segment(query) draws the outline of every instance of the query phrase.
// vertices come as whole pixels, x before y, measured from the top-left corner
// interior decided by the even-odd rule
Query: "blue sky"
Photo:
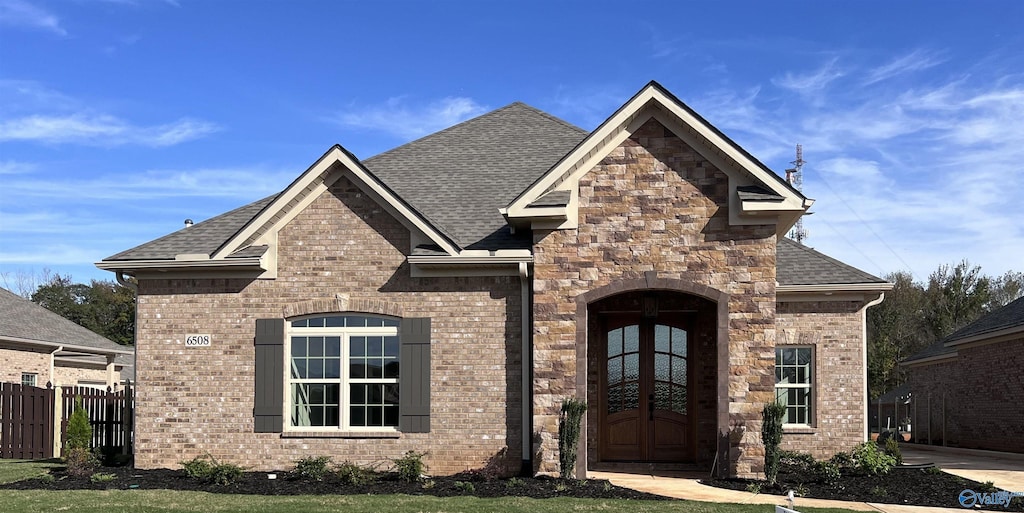
[[[876,275],[906,269],[923,281],[938,265],[968,259],[991,275],[1023,270],[1024,126],[1024,2],[514,2],[310,2],[150,0],[0,0],[0,271],[5,277],[48,270],[81,280],[114,278],[91,263],[180,228],[185,217],[200,221],[281,190],[335,142],[364,158],[517,100],[591,130],[653,78],[781,175],[791,163],[797,142],[804,147],[804,194],[817,200],[805,222],[808,245]]]

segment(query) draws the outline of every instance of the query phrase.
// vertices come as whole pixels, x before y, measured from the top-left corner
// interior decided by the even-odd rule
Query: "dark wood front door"
[[[600,343],[604,350],[603,359],[605,363],[601,381],[601,399],[600,451],[602,461],[659,462],[692,462],[694,449],[692,417],[689,413],[691,404],[690,363],[689,325],[682,317],[664,314],[655,318],[644,318],[637,314],[609,314],[604,316]]]

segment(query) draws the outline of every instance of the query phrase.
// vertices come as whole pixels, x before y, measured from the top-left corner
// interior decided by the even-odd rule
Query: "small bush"
[[[841,469],[846,468],[852,468],[854,464],[853,458],[851,454],[847,452],[836,452],[829,461],[834,464]]]
[[[763,409],[763,419],[761,436],[765,451],[764,462],[764,469],[766,480],[769,484],[775,484],[778,472],[780,460],[780,453],[779,448],[782,437],[782,420],[785,413],[785,407],[777,402],[773,402],[765,405]]]
[[[517,477],[511,477],[506,481],[505,486],[510,489],[518,487],[522,485],[522,481]]]
[[[82,402],[80,397],[76,397],[73,412],[69,419],[66,431],[65,444],[65,449],[85,449],[87,452],[91,447],[91,442],[93,433],[93,429],[88,418],[88,414],[83,407]]]
[[[940,468],[935,466],[931,466],[924,469],[924,473],[931,475],[939,475],[943,473],[943,472]]]
[[[335,466],[335,471],[340,481],[345,484],[356,486],[371,482],[377,478],[377,469],[376,465],[364,466],[347,461]]]
[[[863,472],[872,475],[882,475],[887,474],[896,463],[896,459],[882,451],[874,441],[866,441],[855,448],[852,452],[852,458],[856,467]]]
[[[748,493],[759,494],[761,491],[761,483],[756,481],[752,481],[746,485],[745,489]]]
[[[464,493],[471,494],[475,492],[475,487],[473,483],[468,481],[454,481],[454,487]]]
[[[190,477],[207,481],[222,486],[228,485],[238,480],[243,474],[244,469],[240,466],[228,463],[220,463],[208,453],[204,456],[201,456],[181,463],[186,474]]]
[[[586,402],[574,397],[564,399],[561,406],[561,413],[559,423],[559,450],[560,478],[567,479],[573,477],[579,443],[582,417],[587,410]]]
[[[835,462],[828,460],[823,461],[815,461],[812,467],[814,473],[824,484],[835,484],[841,477],[840,467]]]
[[[318,457],[308,457],[302,458],[296,461],[296,465],[293,473],[301,478],[321,481],[329,471],[329,466],[331,458],[327,456],[322,456]]]
[[[889,455],[893,457],[895,461],[895,466],[903,463],[901,450],[896,438],[888,438],[885,442],[885,452]]]
[[[113,481],[117,479],[116,475],[112,473],[97,473],[90,476],[90,481],[94,483],[108,483]]]
[[[66,452],[65,461],[67,465],[67,473],[74,476],[91,476],[98,465],[98,461],[93,454],[87,448],[79,447],[69,448]]]
[[[809,494],[809,490],[807,486],[802,483],[798,483],[792,490],[795,496],[805,497]]]
[[[402,457],[392,460],[393,466],[393,470],[399,479],[408,482],[412,482],[421,480],[428,468],[423,459],[428,453],[424,452],[420,453],[410,450],[403,455]]]
[[[807,453],[802,453],[794,451],[779,451],[779,455],[780,463],[803,469],[810,469],[815,463],[814,457]]]

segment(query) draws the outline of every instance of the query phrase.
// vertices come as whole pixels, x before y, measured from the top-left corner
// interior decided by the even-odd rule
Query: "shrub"
[[[792,451],[779,451],[779,455],[780,463],[794,466],[803,469],[810,469],[815,463],[814,457],[807,453],[803,453]]]
[[[895,438],[888,438],[885,443],[885,453],[893,457],[895,461],[895,465],[902,464],[902,455],[901,450],[899,444]]]
[[[827,460],[823,461],[815,461],[812,467],[814,473],[824,484],[835,484],[841,477],[841,472],[839,466],[831,460]]]
[[[410,450],[402,457],[392,460],[393,466],[393,470],[402,481],[412,482],[420,480],[428,468],[423,459],[428,453],[424,452],[420,453]]]
[[[454,487],[464,493],[471,494],[475,492],[475,487],[473,483],[468,481],[454,481]]]
[[[91,442],[93,433],[93,429],[89,421],[88,415],[84,408],[80,397],[76,397],[73,412],[69,419],[66,432],[65,445],[65,449],[76,449],[80,448],[88,451],[91,447]]]
[[[77,447],[67,449],[65,459],[68,474],[75,476],[91,476],[99,462],[87,448]]]
[[[296,465],[293,473],[300,477],[317,481],[321,481],[325,475],[329,472],[330,457],[326,456],[308,457],[302,458],[296,461]]]
[[[878,448],[877,443],[870,441],[866,441],[857,446],[852,452],[852,458],[856,467],[863,472],[872,475],[882,475],[887,474],[896,463],[896,459]]]
[[[834,464],[841,469],[844,468],[850,468],[854,466],[853,458],[851,454],[847,452],[836,452],[829,461]]]
[[[564,479],[572,477],[576,462],[579,442],[582,418],[587,409],[587,403],[574,397],[564,399],[562,403],[559,424],[559,452],[560,476]]]
[[[183,469],[189,477],[200,479],[222,486],[228,485],[238,480],[243,474],[243,468],[237,465],[226,463],[220,463],[208,453],[204,456],[200,456],[188,461],[182,462]]]
[[[340,481],[345,484],[352,485],[361,485],[373,481],[377,476],[376,465],[364,466],[348,461],[346,461],[336,466],[335,471]]]
[[[782,438],[782,419],[785,413],[785,407],[776,401],[765,405],[763,411],[763,419],[761,435],[765,450],[764,465],[766,480],[769,484],[775,484],[778,472],[780,460],[779,446]]]
[[[116,474],[110,473],[97,473],[90,476],[90,481],[94,483],[108,483],[113,481],[117,479]]]

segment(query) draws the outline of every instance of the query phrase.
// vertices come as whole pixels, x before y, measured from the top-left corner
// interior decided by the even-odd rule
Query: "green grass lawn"
[[[601,512],[657,513],[768,513],[773,511],[773,506],[709,503],[685,501],[639,501],[559,498],[555,499],[536,499],[513,497],[494,499],[467,497],[442,498],[426,496],[388,495],[332,496],[263,496],[219,494],[157,490],[95,491],[22,491],[0,490],[0,511],[25,513],[38,512],[106,513],[183,512],[222,513],[230,512],[281,513],[317,512],[374,513],[380,512],[443,513],[521,512],[526,513]],[[0,482],[11,482],[46,473],[55,464],[51,462],[27,462],[15,460],[0,460]],[[847,510],[807,508],[805,513],[852,513]]]

